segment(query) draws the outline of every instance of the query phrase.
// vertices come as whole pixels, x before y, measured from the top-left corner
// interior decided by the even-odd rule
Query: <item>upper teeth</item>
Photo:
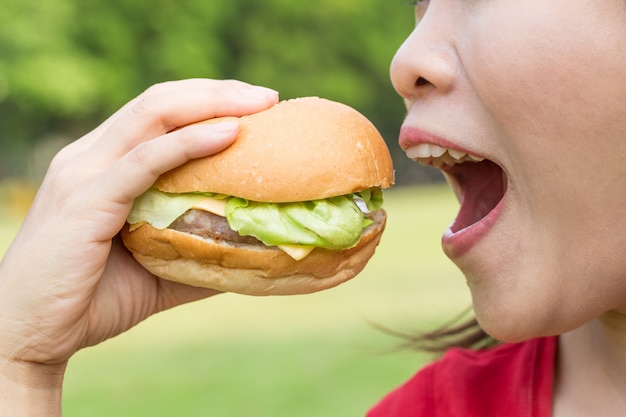
[[[446,165],[453,165],[462,162],[479,162],[484,160],[484,158],[456,150],[441,147],[437,145],[425,143],[419,144],[406,149],[406,153],[408,157],[425,165],[433,165],[439,167]]]

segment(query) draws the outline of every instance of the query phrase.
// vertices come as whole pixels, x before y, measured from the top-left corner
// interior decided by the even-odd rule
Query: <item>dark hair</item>
[[[394,330],[381,326],[376,326],[388,334],[395,336],[401,339],[401,343],[395,347],[399,350],[409,349],[428,352],[441,355],[451,348],[463,348],[476,350],[488,348],[501,343],[486,333],[474,317],[467,318],[468,309],[461,314],[433,330],[424,332],[410,332]]]

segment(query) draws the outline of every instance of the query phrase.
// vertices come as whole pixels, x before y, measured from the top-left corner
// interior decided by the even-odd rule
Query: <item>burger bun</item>
[[[375,187],[386,188],[393,184],[393,168],[389,151],[381,135],[369,120],[349,106],[317,97],[308,97],[284,101],[264,111],[235,119],[239,122],[239,136],[232,145],[220,153],[191,161],[162,175],[153,186],[159,190],[170,193],[205,192],[219,193],[255,201],[277,203],[307,201],[355,193]],[[204,238],[170,229],[159,230],[147,224],[123,228],[122,241],[140,264],[158,277],[195,286],[252,295],[278,295],[311,293],[335,286],[357,275],[372,256],[385,228],[386,214],[382,209],[369,214],[375,222],[366,228],[356,246],[345,250],[315,249],[303,259],[296,261],[279,248],[262,245],[236,244]],[[214,123],[228,118],[216,118],[203,123]]]

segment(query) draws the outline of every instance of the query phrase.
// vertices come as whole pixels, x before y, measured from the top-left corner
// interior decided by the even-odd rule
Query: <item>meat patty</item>
[[[182,232],[199,236],[206,239],[211,239],[217,241],[226,241],[233,244],[239,244],[264,245],[261,241],[251,236],[243,236],[231,229],[225,217],[220,216],[203,210],[194,209],[190,209],[174,221],[168,228]],[[374,217],[373,212],[365,213],[365,217],[371,219]]]
[[[262,244],[262,242],[251,236],[243,236],[230,228],[227,221],[224,217],[202,210],[190,209],[174,221],[168,228],[182,232],[188,233],[217,241],[227,241],[231,243],[248,244]]]

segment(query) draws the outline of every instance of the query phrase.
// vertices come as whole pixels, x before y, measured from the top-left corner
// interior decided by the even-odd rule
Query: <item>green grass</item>
[[[394,189],[385,193],[385,206],[389,215],[388,226],[376,254],[362,274],[351,281],[329,291],[303,296],[262,298],[226,294],[159,314],[113,340],[78,353],[70,362],[65,384],[64,415],[69,417],[130,416],[331,416],[336,417],[361,415],[383,395],[412,375],[429,357],[413,352],[380,353],[396,342],[370,325],[372,321],[398,330],[426,329],[448,319],[469,305],[469,295],[461,275],[442,253],[439,242],[441,234],[454,217],[459,205],[445,186]],[[0,239],[0,250],[8,245],[3,234]]]

